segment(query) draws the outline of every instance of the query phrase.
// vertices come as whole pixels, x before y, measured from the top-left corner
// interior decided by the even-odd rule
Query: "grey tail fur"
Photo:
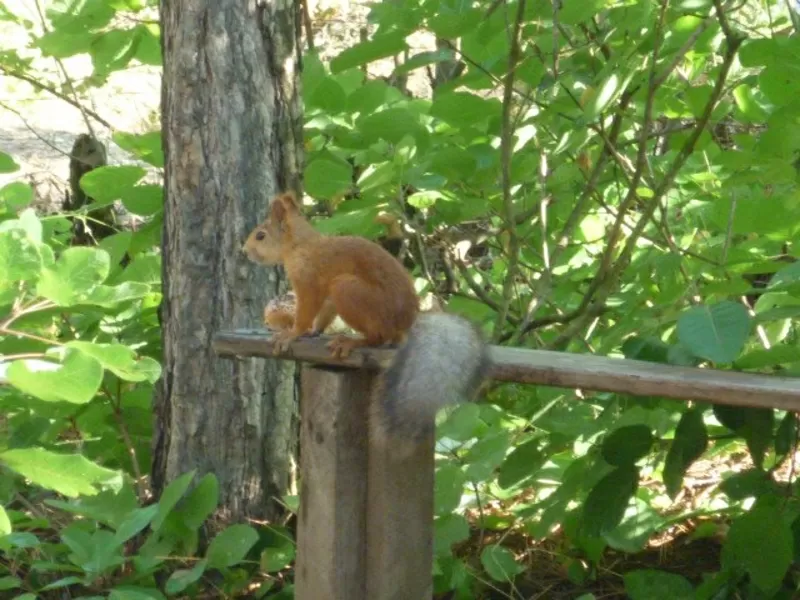
[[[387,445],[388,452],[401,451],[401,446],[412,447],[431,434],[435,426],[435,414],[444,406],[471,399],[485,377],[489,364],[487,348],[480,331],[467,320],[452,314],[438,313],[423,313],[418,316],[409,333],[406,341],[397,352],[393,361],[380,380],[373,403],[373,431],[378,441]]]

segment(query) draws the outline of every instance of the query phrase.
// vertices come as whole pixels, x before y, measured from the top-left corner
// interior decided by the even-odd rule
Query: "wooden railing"
[[[434,436],[423,441],[414,455],[400,459],[369,444],[369,392],[379,369],[387,365],[395,351],[381,348],[360,349],[345,360],[333,360],[325,346],[327,338],[300,338],[285,352],[274,355],[269,334],[260,329],[219,333],[213,345],[218,355],[230,357],[258,357],[296,360],[313,365],[303,369],[301,382],[300,501],[295,587],[297,600],[430,600],[432,593],[434,461]],[[688,400],[700,400],[721,404],[800,411],[800,379],[695,368],[678,367],[639,361],[545,351],[491,347],[491,376],[493,380]]]

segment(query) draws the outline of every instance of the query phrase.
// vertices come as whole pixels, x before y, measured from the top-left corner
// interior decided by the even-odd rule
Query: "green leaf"
[[[757,99],[752,86],[742,84],[736,87],[733,91],[733,96],[737,106],[746,120],[752,123],[760,123],[767,120],[768,114],[762,102]]]
[[[438,118],[456,127],[470,127],[484,122],[488,119],[500,117],[501,105],[497,100],[484,99],[467,92],[450,92],[437,95],[432,104],[430,111],[431,116]]]
[[[86,299],[93,288],[103,282],[109,274],[110,268],[110,262],[108,253],[101,250],[85,247],[72,247],[64,251],[53,268],[45,268],[40,277],[37,290],[38,294],[52,301],[61,306],[69,306],[80,303]]]
[[[165,596],[155,588],[150,588],[130,586],[119,586],[112,589],[107,600],[166,600]]]
[[[393,74],[396,75],[402,75],[422,67],[443,62],[451,61],[456,59],[456,54],[452,49],[446,48],[441,48],[434,51],[425,51],[417,53],[412,56],[406,61],[395,68]]]
[[[779,106],[790,105],[800,94],[800,83],[793,77],[787,77],[787,70],[777,67],[767,67],[760,73],[758,81],[760,91],[773,103]]]
[[[146,174],[146,169],[136,166],[102,166],[87,173],[81,178],[80,185],[87,195],[93,198],[98,203],[109,203],[123,198]]]
[[[770,348],[754,350],[743,355],[736,359],[735,364],[736,369],[743,370],[754,370],[781,365],[786,365],[794,363],[800,363],[800,347],[785,345],[776,345]]]
[[[268,548],[263,551],[260,558],[260,566],[263,571],[270,573],[280,571],[290,566],[296,555],[294,544],[287,540],[286,544],[276,548]]]
[[[406,33],[394,31],[373,36],[371,40],[362,42],[344,50],[330,62],[331,73],[340,73],[351,68],[361,66],[374,61],[401,53],[407,49]]]
[[[99,241],[98,247],[109,254],[109,261],[111,265],[118,265],[129,248],[133,235],[132,231],[120,231]]]
[[[6,511],[4,507],[0,504],[0,537],[6,536],[12,532],[12,526],[10,520]]]
[[[157,23],[143,23],[136,28],[139,35],[135,58],[143,64],[162,67],[162,59],[160,37],[160,29]],[[160,164],[146,160],[151,164],[162,169],[163,166],[163,157]]]
[[[559,21],[566,24],[575,25],[590,19],[599,13],[605,6],[604,0],[587,0],[580,2],[567,2],[559,12]]]
[[[127,281],[115,286],[99,285],[95,287],[81,299],[81,304],[87,304],[110,308],[114,307],[120,303],[143,298],[151,293],[151,286],[143,283]],[[152,369],[152,365],[147,368]]]
[[[469,537],[469,525],[464,517],[459,514],[454,513],[437,518],[434,523],[434,551],[435,555],[449,554],[452,545],[463,541]]]
[[[664,528],[668,524],[666,519],[649,504],[636,497],[627,510],[620,525],[604,535],[601,539],[606,542],[609,547],[626,553],[633,554],[644,551],[653,535]]]
[[[733,431],[738,431],[743,427],[747,420],[747,407],[716,404],[712,406],[712,411],[716,419],[724,426]]]
[[[137,185],[121,191],[120,199],[127,210],[134,214],[142,216],[150,216],[163,209],[164,201],[164,193],[162,185],[152,184],[144,184],[142,185]]]
[[[631,600],[692,600],[694,596],[693,586],[687,579],[679,575],[653,569],[641,569],[626,573],[623,577],[626,592]]]
[[[669,496],[674,499],[680,490],[684,475],[689,466],[705,452],[708,442],[708,437],[701,410],[691,409],[684,413],[677,427],[674,439],[666,457],[663,473],[663,479]]]
[[[115,15],[116,11],[107,0],[84,0],[80,2],[51,2],[46,12],[55,30],[73,33],[83,33],[89,31],[95,31],[107,26]]]
[[[751,497],[758,497],[771,491],[777,491],[777,487],[769,474],[760,469],[749,469],[738,473],[734,473],[730,476],[724,479],[720,485],[720,490],[728,496],[731,500],[738,501]]]
[[[481,437],[470,449],[465,458],[467,464],[466,475],[470,478],[481,481],[487,479],[491,474],[504,460],[511,443],[510,437],[507,431],[499,431],[499,432]]]
[[[532,439],[519,445],[505,458],[498,471],[498,484],[503,488],[508,489],[526,482],[536,474],[545,462],[546,456],[540,449],[540,443],[538,439]]]
[[[29,480],[34,484],[46,489],[50,489],[69,497],[75,497],[79,495],[95,495],[97,491],[95,487],[119,476],[118,472],[101,467],[77,454],[68,455],[51,452],[41,448],[10,449],[0,453],[0,462]]]
[[[631,465],[626,465],[615,469],[603,477],[590,491],[584,503],[583,510],[583,534],[590,537],[598,537],[613,530],[621,521],[638,486],[639,469]]]
[[[103,77],[113,72],[125,68],[136,53],[136,43],[138,36],[135,29],[128,30],[122,29],[112,29],[102,33],[93,40],[90,48],[95,74]]]
[[[106,489],[93,496],[84,497],[68,502],[52,499],[46,500],[47,504],[66,512],[77,514],[104,524],[114,529],[120,527],[138,507],[139,503],[132,486],[126,484],[117,489]]]
[[[696,356],[717,363],[730,363],[738,356],[744,346],[750,331],[750,318],[745,307],[739,303],[731,301],[724,301],[713,305],[693,307],[684,312],[678,320],[677,331],[680,342]]]
[[[0,288],[8,286],[15,282],[34,280],[40,273],[42,268],[42,257],[38,248],[34,241],[21,229],[11,229],[0,232]]]
[[[457,406],[446,414],[444,419],[437,427],[437,435],[441,438],[445,438],[456,441],[464,442],[475,437],[485,430],[486,424],[481,418],[481,409],[476,403],[464,403]]]
[[[585,107],[585,115],[587,120],[593,121],[611,105],[611,103],[616,101],[630,82],[630,76],[623,78],[624,77],[615,69],[606,75],[605,79],[599,84],[596,90],[591,96]]]
[[[219,500],[219,491],[217,479],[213,473],[207,473],[189,493],[186,497],[182,505],[181,513],[184,524],[189,528],[196,531],[203,523],[214,511],[217,507]]]
[[[318,84],[312,93],[308,95],[307,104],[308,108],[318,108],[329,114],[336,114],[344,111],[347,103],[347,96],[341,84],[334,77],[324,77]]]
[[[616,429],[605,438],[601,450],[604,460],[610,464],[616,466],[632,465],[650,451],[654,440],[652,433],[649,427],[645,425],[633,425]]]
[[[159,531],[165,520],[170,513],[184,495],[196,473],[195,469],[180,476],[168,484],[162,493],[158,503],[159,509],[157,514],[152,523],[152,527],[154,531]]]
[[[237,524],[228,527],[213,539],[206,553],[209,568],[220,569],[230,567],[242,561],[258,539],[257,531],[248,525]]]
[[[524,570],[522,566],[517,563],[512,553],[507,549],[498,545],[494,545],[485,547],[481,554],[481,563],[486,571],[493,580],[501,582],[513,581],[514,577]]]
[[[763,461],[766,450],[772,443],[772,432],[774,424],[774,413],[772,409],[766,409],[736,406],[716,405],[712,409],[718,421],[728,428],[743,436],[746,441],[755,465],[759,468],[763,467]]]
[[[795,447],[797,436],[797,415],[789,410],[781,421],[775,436],[775,451],[778,456],[786,456]]]
[[[18,164],[14,161],[12,157],[6,153],[0,152],[0,174],[11,173],[16,171],[20,168]]]
[[[457,465],[451,464],[445,464],[436,471],[434,498],[436,515],[446,515],[451,513],[460,505],[466,478],[465,474]]]
[[[58,58],[65,58],[79,54],[88,52],[91,46],[92,36],[85,33],[73,34],[63,31],[50,31],[37,38],[33,44],[40,49],[43,55]]]
[[[164,168],[164,158],[162,148],[162,135],[160,130],[142,134],[135,134],[123,132],[116,132],[112,134],[112,138],[115,143],[123,149],[131,153],[141,160],[149,164],[158,168]]]
[[[198,581],[205,571],[208,562],[204,559],[197,562],[192,569],[183,569],[177,570],[170,576],[165,585],[165,590],[168,594],[173,595],[182,592],[189,586]]]
[[[307,193],[317,198],[332,198],[349,190],[353,184],[353,178],[352,167],[344,161],[338,161],[322,158],[315,159],[306,167],[304,175],[304,185]]]
[[[756,467],[763,468],[764,458],[766,451],[773,441],[774,413],[773,409],[747,408],[747,420],[743,428],[742,433],[745,439],[753,461]]]
[[[84,404],[90,402],[96,395],[101,385],[103,372],[102,366],[93,358],[79,351],[67,349],[62,364],[48,363],[43,361],[21,360],[14,361],[7,370],[8,382],[16,388],[41,400],[52,402],[64,401],[76,404]]]
[[[437,37],[444,39],[452,39],[460,37],[472,31],[482,22],[485,17],[484,12],[477,7],[472,8],[470,4],[454,4],[454,10],[443,11],[435,14],[429,19],[428,24],[431,29]]]
[[[740,516],[731,524],[722,555],[722,562],[724,567],[740,566],[749,574],[753,583],[764,592],[768,594],[776,591],[791,564],[793,555],[793,538],[790,526],[786,522],[780,509],[782,503],[758,502],[750,511]]]
[[[10,590],[13,589],[17,589],[21,587],[21,581],[18,577],[10,576],[6,576],[4,577],[0,577],[0,591]]]
[[[4,208],[7,212],[15,213],[31,204],[34,198],[33,189],[29,184],[21,182],[12,182],[0,188],[0,207]]]
[[[87,342],[74,340],[66,343],[68,347],[74,348],[95,359],[105,368],[124,380],[133,382],[146,381],[153,383],[159,379],[161,371],[159,363],[150,357],[137,357],[134,351],[127,347],[120,344],[106,344]]]
[[[115,533],[114,540],[116,545],[121,545],[136,535],[147,527],[151,523],[159,508],[155,503],[146,507],[137,509],[130,514],[127,519],[120,524]]]
[[[391,143],[397,144],[406,136],[420,129],[419,117],[405,108],[396,107],[383,110],[365,116],[358,121],[359,131],[367,138],[376,141],[382,138]]]
[[[43,591],[58,589],[71,586],[76,584],[80,584],[84,581],[82,579],[76,576],[68,576],[55,581],[41,588],[42,592]]]

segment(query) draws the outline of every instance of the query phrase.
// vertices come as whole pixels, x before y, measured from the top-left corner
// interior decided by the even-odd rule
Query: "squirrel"
[[[293,291],[288,292],[276,297],[269,301],[264,310],[263,321],[270,329],[277,331],[293,328],[296,306],[296,297]],[[388,213],[382,212],[375,217],[374,222],[385,226],[386,234],[378,238],[377,242],[391,254],[402,261],[406,248],[405,240],[397,217]]]
[[[293,340],[304,335],[320,335],[338,314],[349,327],[364,336],[358,338],[336,335],[327,346],[334,357],[345,358],[357,347],[400,344],[398,351],[375,387],[370,416],[373,440],[400,455],[410,451],[434,430],[436,414],[440,408],[475,395],[489,367],[487,347],[480,332],[467,320],[456,315],[436,312],[420,314],[419,301],[411,277],[396,257],[371,240],[352,236],[328,236],[317,232],[304,216],[294,194],[287,192],[276,196],[270,204],[267,218],[250,233],[241,249],[250,261],[266,265],[283,265],[296,300],[295,318],[293,328],[280,330],[273,337],[275,354],[285,351]]]

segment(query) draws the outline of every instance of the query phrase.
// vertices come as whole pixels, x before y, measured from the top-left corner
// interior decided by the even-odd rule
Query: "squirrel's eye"
[[[263,231],[259,231],[256,235],[256,240],[259,241],[263,241],[265,237],[265,233]]]

